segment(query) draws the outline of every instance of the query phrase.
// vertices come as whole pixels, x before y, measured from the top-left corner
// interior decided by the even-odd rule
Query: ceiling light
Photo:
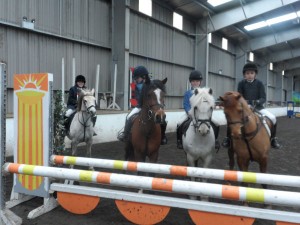
[[[207,2],[213,6],[214,7],[224,4],[233,0],[208,0]]]
[[[248,25],[244,27],[247,31],[249,31],[257,29],[268,26],[282,22],[290,20],[295,19],[300,15],[300,11],[296,12],[298,13],[291,13],[276,17],[269,19],[265,21],[261,21],[253,24]]]

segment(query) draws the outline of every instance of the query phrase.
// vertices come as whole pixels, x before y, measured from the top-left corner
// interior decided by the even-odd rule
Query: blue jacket
[[[189,101],[191,96],[193,95],[193,88],[185,92],[184,97],[183,106],[186,113],[188,114],[188,113],[191,108],[190,101]]]

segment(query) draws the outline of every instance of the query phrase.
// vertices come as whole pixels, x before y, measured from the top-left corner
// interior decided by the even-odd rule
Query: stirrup
[[[177,148],[179,149],[183,149],[182,141],[178,140],[177,141]]]
[[[164,136],[161,140],[161,145],[166,145],[168,142],[168,140],[166,136]]]
[[[224,148],[229,148],[230,146],[230,139],[227,137],[226,136],[223,140],[222,145]]]
[[[117,138],[119,141],[125,142],[127,138],[126,137],[124,130],[123,132],[119,132]]]
[[[276,137],[275,137],[271,139],[271,147],[275,149],[279,149],[281,146],[278,142],[278,138]]]

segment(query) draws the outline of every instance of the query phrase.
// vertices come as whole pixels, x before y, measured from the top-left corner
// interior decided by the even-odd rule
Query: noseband
[[[148,112],[147,110],[148,120],[150,120],[154,117],[155,113],[156,112],[152,110],[152,108],[157,106],[162,109],[164,109],[164,105],[162,104],[152,104],[154,105],[149,105],[147,106]]]

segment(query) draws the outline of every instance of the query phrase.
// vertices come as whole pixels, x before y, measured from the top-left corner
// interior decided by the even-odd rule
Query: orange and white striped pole
[[[61,168],[37,166],[31,165],[12,163],[4,163],[3,170],[7,172],[27,175],[31,175],[79,181],[96,183],[131,188],[137,188],[150,190],[161,191],[198,196],[205,196],[232,200],[254,202],[267,204],[271,204],[300,207],[300,193],[294,192],[271,190],[233,186],[198,182],[186,181],[172,179],[145,177],[112,173],[81,170]]]

